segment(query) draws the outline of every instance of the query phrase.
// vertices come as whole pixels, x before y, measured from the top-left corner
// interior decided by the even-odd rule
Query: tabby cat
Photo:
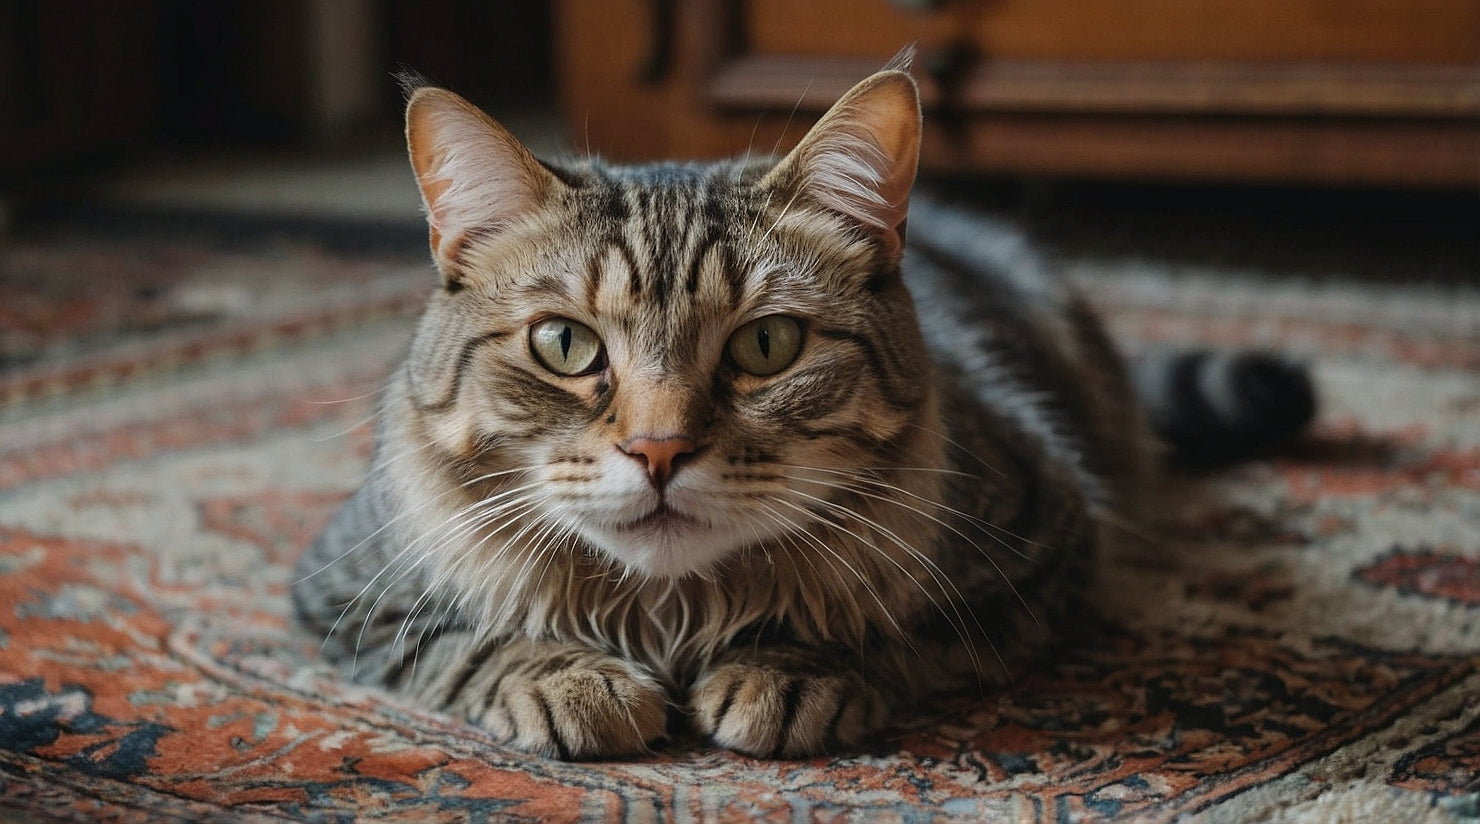
[[[1140,380],[1149,411],[1089,308],[1012,234],[971,213],[912,194],[921,135],[921,107],[904,58],[847,92],[786,158],[619,167],[592,160],[556,165],[539,161],[496,122],[450,91],[413,85],[406,114],[409,153],[424,201],[440,287],[430,298],[407,357],[386,388],[370,475],[304,556],[293,594],[301,618],[356,678],[393,689],[417,704],[461,714],[518,748],[567,759],[635,754],[681,728],[743,753],[784,758],[859,746],[903,701],[940,690],[996,683],[1084,603],[1101,553],[1137,520],[1153,451],[1147,416],[1189,445],[1219,449],[1294,433],[1311,415],[1305,373],[1267,355],[1186,355],[1160,360]]]

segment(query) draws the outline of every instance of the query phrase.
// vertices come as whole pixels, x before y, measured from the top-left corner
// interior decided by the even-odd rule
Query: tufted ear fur
[[[411,92],[406,111],[406,134],[409,153],[427,213],[432,255],[445,280],[452,283],[458,250],[470,238],[493,232],[541,206],[560,183],[516,138],[490,117],[457,94],[436,87],[420,87]]]
[[[857,84],[832,107],[783,161],[766,178],[763,184],[780,187],[819,206],[838,213],[879,234],[895,249],[902,245],[908,198],[917,170],[921,136],[921,113],[917,86],[907,70],[914,52],[906,50],[889,62],[885,68]]]

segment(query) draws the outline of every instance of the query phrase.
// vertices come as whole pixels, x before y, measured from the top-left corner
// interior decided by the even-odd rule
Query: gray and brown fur
[[[547,167],[472,106],[443,89],[416,89],[408,107],[408,142],[426,203],[441,287],[430,299],[405,363],[393,374],[381,409],[376,453],[367,479],[303,558],[293,596],[302,619],[357,678],[466,717],[516,746],[565,759],[639,752],[682,723],[726,747],[757,755],[794,756],[859,745],[904,700],[940,690],[993,683],[1045,641],[1091,586],[1099,552],[1136,513],[1150,447],[1125,369],[1087,306],[1008,233],[965,213],[918,198],[903,221],[918,150],[919,112],[913,81],[894,65],[859,84],[785,160],[613,167],[594,161]],[[805,338],[795,363],[768,378],[744,373],[727,354],[727,339],[750,319],[779,313],[799,320]],[[549,317],[570,318],[600,334],[606,358],[589,375],[557,376],[530,354],[529,327]],[[682,442],[659,460],[636,445]]]

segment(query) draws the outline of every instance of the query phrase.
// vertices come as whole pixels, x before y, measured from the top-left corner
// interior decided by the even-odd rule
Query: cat
[[[460,714],[518,749],[571,760],[643,753],[679,729],[755,757],[797,757],[863,746],[903,703],[937,691],[996,685],[1082,609],[1104,553],[1139,522],[1159,450],[1148,420],[1186,446],[1218,454],[1291,436],[1311,418],[1311,384],[1301,367],[1269,355],[1188,353],[1160,359],[1132,377],[1087,304],[1008,229],[920,193],[912,198],[923,123],[906,54],[852,88],[784,158],[617,166],[590,159],[557,165],[536,158],[493,119],[450,91],[412,82],[406,116],[408,149],[426,211],[439,285],[383,398],[369,476],[303,556],[292,592],[301,622],[325,639],[324,653],[364,681],[392,689],[419,705]]]

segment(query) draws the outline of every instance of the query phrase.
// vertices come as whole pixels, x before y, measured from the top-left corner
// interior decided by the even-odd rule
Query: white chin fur
[[[588,542],[624,567],[649,578],[660,579],[676,579],[691,575],[704,575],[724,559],[741,549],[742,544],[734,533],[692,520],[680,518],[663,523],[633,527],[597,527],[583,526],[579,529]]]

